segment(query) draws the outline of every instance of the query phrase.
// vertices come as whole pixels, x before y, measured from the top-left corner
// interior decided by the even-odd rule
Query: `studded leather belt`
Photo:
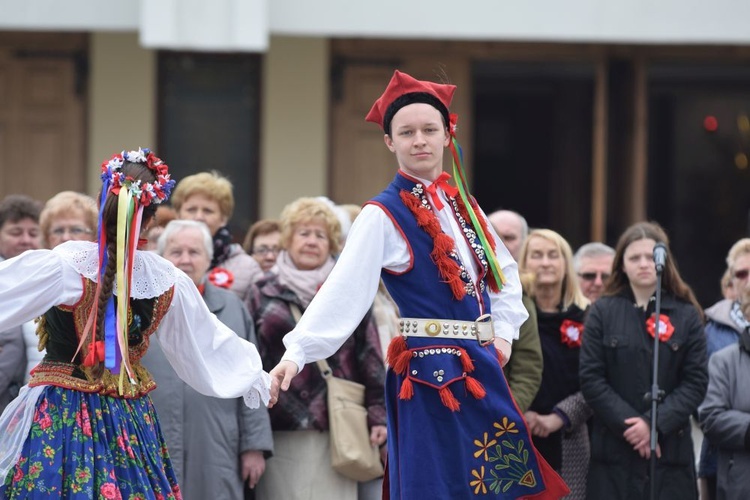
[[[486,314],[481,316],[474,321],[468,321],[441,319],[417,318],[400,318],[399,323],[400,333],[405,336],[418,337],[447,338],[460,339],[469,339],[474,338],[484,345],[494,341],[494,329],[490,314]]]

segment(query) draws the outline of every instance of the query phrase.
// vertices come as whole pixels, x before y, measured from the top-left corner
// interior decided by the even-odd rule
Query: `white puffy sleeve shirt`
[[[172,302],[157,331],[158,338],[170,363],[181,378],[202,394],[223,398],[244,397],[248,406],[257,407],[261,401],[267,405],[269,399],[270,376],[262,370],[262,363],[256,347],[238,336],[210,313],[197,289],[189,277],[166,260],[151,252],[137,252],[135,261],[131,294],[132,298],[153,298],[175,286]],[[43,314],[52,307],[58,305],[74,305],[80,298],[83,292],[82,276],[96,280],[97,245],[89,242],[69,242],[50,250],[34,250],[0,263],[0,332]]]
[[[284,341],[287,350],[282,359],[295,362],[300,371],[306,363],[324,359],[335,353],[356,327],[372,305],[378,286],[382,268],[396,272],[407,270],[411,260],[407,242],[382,209],[374,205],[366,205],[352,226],[341,254],[334,268],[292,332],[285,336]],[[489,229],[496,242],[497,260],[507,280],[500,294],[490,292],[490,308],[496,336],[511,342],[518,338],[519,328],[529,316],[521,300],[522,290],[518,276],[517,265],[495,232]],[[433,206],[443,231],[454,239],[460,257],[475,283],[478,275],[472,252],[465,240],[442,189],[437,189],[445,207],[439,211]],[[427,187],[431,182],[422,180]]]

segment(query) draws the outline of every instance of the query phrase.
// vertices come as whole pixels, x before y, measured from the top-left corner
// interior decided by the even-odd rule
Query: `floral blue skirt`
[[[78,499],[102,498],[109,499],[180,499],[181,495],[161,432],[155,410],[149,396],[132,399],[123,399],[47,385],[38,400],[33,421],[19,460],[0,487],[0,498],[55,498]]]

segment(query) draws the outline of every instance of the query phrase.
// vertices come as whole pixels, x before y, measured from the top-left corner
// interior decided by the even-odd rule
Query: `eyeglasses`
[[[735,271],[733,275],[735,279],[742,280],[747,279],[750,274],[750,270],[748,269],[741,269],[743,270],[739,270]]]
[[[278,247],[269,247],[264,246],[253,249],[253,254],[258,254],[262,255],[269,254],[278,254],[280,250]]]
[[[578,273],[578,276],[585,281],[592,281],[596,280],[597,276],[600,276],[603,282],[608,280],[610,276],[610,273],[598,272],[586,272],[584,273]]]
[[[77,236],[81,236],[85,234],[91,234],[93,231],[87,228],[76,226],[71,227],[60,227],[54,228],[50,230],[50,234],[54,236],[61,237],[67,232],[70,235],[75,237]]]

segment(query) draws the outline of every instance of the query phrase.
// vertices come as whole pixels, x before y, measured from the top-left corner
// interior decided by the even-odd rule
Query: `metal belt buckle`
[[[439,321],[429,320],[425,323],[424,330],[428,335],[432,337],[436,336],[440,333],[441,329]]]
[[[490,329],[493,330],[492,324],[491,323],[492,319],[490,314],[483,314],[474,321],[475,325],[473,327],[475,335],[480,345],[480,346],[484,347],[493,343],[494,341],[494,331],[490,340],[484,341],[480,338],[479,328],[479,324],[482,323],[490,322]]]

